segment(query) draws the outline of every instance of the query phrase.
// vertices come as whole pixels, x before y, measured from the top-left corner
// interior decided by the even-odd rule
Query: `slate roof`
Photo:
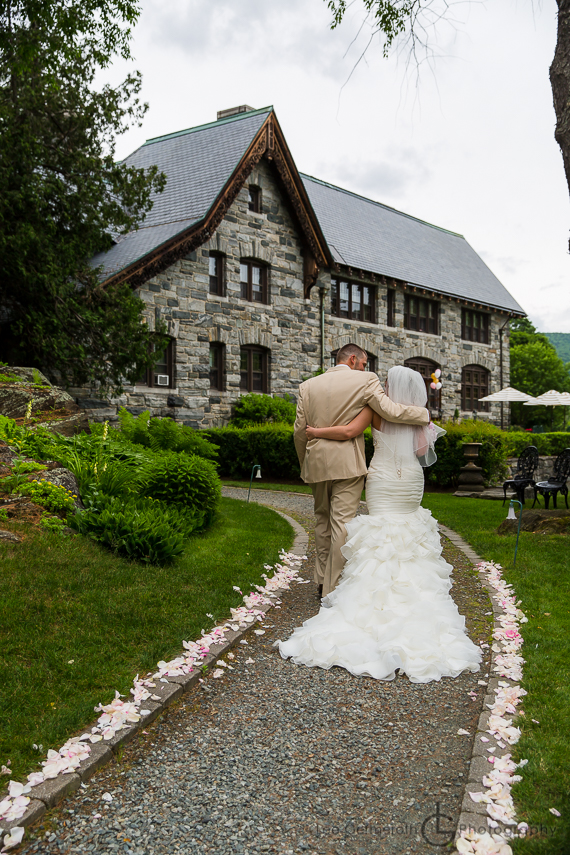
[[[388,276],[444,294],[449,294],[471,301],[524,314],[524,311],[469,244],[463,236],[427,223],[396,210],[302,173],[302,179],[334,259],[339,263],[355,268]]]
[[[523,314],[523,310],[462,236],[434,226],[391,208],[307,175],[300,175],[334,260],[350,267],[391,277],[440,293]],[[120,238],[115,246],[91,259],[94,266],[103,265],[103,280],[125,269],[205,217],[236,168],[273,108],[266,108],[236,115],[204,125],[148,140],[124,161],[127,165],[146,168],[155,165],[168,176],[164,192],[153,196],[154,205],[139,230]]]
[[[167,176],[167,183],[163,193],[153,195],[154,205],[140,228],[119,240],[109,251],[97,254],[91,261],[94,266],[103,265],[103,279],[135,262],[196,222],[204,218],[273,108],[267,108],[237,115],[205,125],[148,140],[124,161],[127,165],[147,168],[156,164]]]

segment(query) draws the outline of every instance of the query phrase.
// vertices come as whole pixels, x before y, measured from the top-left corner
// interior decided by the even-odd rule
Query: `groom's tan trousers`
[[[355,478],[324,481],[311,484],[314,500],[314,508],[316,517],[315,534],[316,547],[315,582],[319,585],[323,584],[323,597],[335,589],[346,561],[340,550],[346,540],[346,523],[356,516],[364,483],[364,475]]]

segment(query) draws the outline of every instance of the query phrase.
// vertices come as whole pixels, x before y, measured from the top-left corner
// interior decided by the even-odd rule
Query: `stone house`
[[[334,354],[344,344],[353,340],[368,352],[370,366],[383,380],[390,365],[404,363],[421,372],[429,385],[431,372],[441,369],[442,389],[430,391],[430,406],[437,416],[471,416],[474,411],[497,422],[500,408],[479,403],[478,398],[509,384],[508,319],[525,313],[462,236],[434,226],[373,201],[298,172],[273,109],[239,108],[219,114],[216,122],[149,140],[126,160],[136,167],[157,164],[169,180],[141,227],[95,258],[105,283],[130,282],[145,303],[145,321],[152,330],[158,317],[166,323],[171,341],[165,352],[158,353],[155,367],[113,401],[98,400],[95,390],[71,390],[93,419],[115,418],[119,405],[136,414],[148,409],[155,415],[171,417],[197,428],[225,424],[239,395],[250,391],[295,396],[299,383],[319,369],[334,365]]]

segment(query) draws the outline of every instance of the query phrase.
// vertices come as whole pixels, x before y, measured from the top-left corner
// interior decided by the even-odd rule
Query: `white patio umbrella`
[[[547,406],[551,407],[558,406],[570,407],[570,393],[564,392],[559,392],[555,390],[549,390],[541,395],[531,399],[524,403],[524,406]],[[566,425],[566,408],[564,411],[564,428]],[[551,412],[553,418],[553,409]]]
[[[478,400],[485,402],[501,402],[501,429],[504,428],[503,402],[525,402],[531,399],[531,396],[510,386],[484,397]]]
[[[525,402],[531,400],[532,396],[509,386],[501,390],[479,399],[479,401],[488,402]]]
[[[529,400],[524,404],[527,406],[566,406],[570,405],[570,393],[562,392],[562,393],[555,390],[550,390],[533,399],[530,395]]]

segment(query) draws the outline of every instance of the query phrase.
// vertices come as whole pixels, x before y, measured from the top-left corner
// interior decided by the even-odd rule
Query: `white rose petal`
[[[10,831],[4,838],[4,846],[1,852],[6,852],[10,849],[20,844],[23,838],[25,829],[24,827],[14,826]]]

